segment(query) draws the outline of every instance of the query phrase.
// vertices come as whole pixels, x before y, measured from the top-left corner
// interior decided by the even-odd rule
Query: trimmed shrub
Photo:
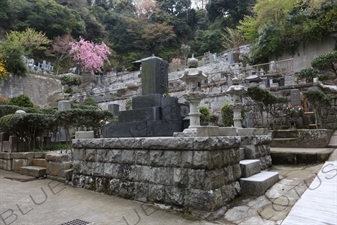
[[[230,103],[225,103],[221,108],[221,116],[223,123],[224,126],[226,127],[230,127],[234,125],[234,119],[233,121],[234,114],[232,108],[230,107]]]
[[[21,107],[33,107],[34,105],[31,101],[29,97],[26,95],[22,95],[24,94],[20,95],[12,98],[11,97],[8,103],[8,105],[15,105]]]
[[[200,106],[199,108],[200,114],[201,112],[200,118],[200,122],[203,123],[209,123],[210,121],[210,112],[208,108],[204,106]]]

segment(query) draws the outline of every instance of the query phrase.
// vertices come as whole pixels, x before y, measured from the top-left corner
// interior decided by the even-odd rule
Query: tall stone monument
[[[174,132],[181,132],[183,128],[183,122],[180,107],[181,109],[182,104],[178,103],[178,98],[163,96],[167,93],[168,81],[168,63],[160,58],[153,56],[135,62],[141,62],[142,66],[141,76],[142,84],[142,96],[132,97],[132,110],[124,111],[120,111],[118,117],[118,123],[107,124],[104,128],[103,137],[107,138],[112,137],[144,137],[167,136],[172,136]]]

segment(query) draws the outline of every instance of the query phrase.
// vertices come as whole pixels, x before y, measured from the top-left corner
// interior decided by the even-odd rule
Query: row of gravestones
[[[29,71],[41,73],[46,74],[53,74],[54,67],[53,67],[49,61],[47,64],[46,60],[43,60],[42,63],[38,62],[39,63],[35,63],[35,60],[24,56],[23,57],[24,62],[27,67]]]

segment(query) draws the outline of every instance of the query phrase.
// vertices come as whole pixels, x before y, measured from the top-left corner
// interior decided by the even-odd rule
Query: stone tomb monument
[[[105,126],[103,136],[104,138],[119,137],[144,137],[167,136],[172,136],[174,132],[181,132],[183,128],[183,124],[182,119],[183,117],[181,109],[182,104],[178,103],[178,99],[174,97],[164,97],[168,86],[168,63],[160,58],[152,56],[135,62],[141,62],[142,66],[141,76],[142,84],[142,96],[132,97],[132,110],[124,111],[120,111],[118,117],[118,123],[109,124]]]

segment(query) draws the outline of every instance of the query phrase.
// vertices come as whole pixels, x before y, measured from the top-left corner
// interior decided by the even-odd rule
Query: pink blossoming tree
[[[92,75],[96,72],[102,72],[101,69],[104,65],[104,61],[107,61],[109,63],[108,57],[111,53],[109,48],[103,41],[102,44],[96,44],[92,42],[84,40],[82,37],[78,42],[71,42],[69,43],[71,47],[70,52],[70,54],[73,60],[85,71],[89,71]]]

